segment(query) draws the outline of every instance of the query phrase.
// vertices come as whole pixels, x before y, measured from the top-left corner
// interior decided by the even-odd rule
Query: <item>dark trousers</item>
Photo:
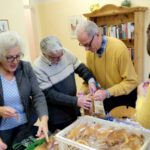
[[[104,100],[104,104],[105,112],[107,113],[109,112],[114,108],[118,106],[125,106],[129,107],[130,106],[135,108],[135,106],[137,98],[137,88],[131,92],[127,95],[125,95],[114,97],[113,96],[108,99],[106,99]]]
[[[15,128],[7,130],[1,131],[0,132],[0,138],[4,141],[2,142],[6,143],[8,148],[6,149],[8,150],[12,150],[12,146],[13,144],[21,142],[22,140],[32,135],[34,136],[35,135],[37,131],[37,127],[33,127],[28,125],[29,124],[25,124],[21,125]]]

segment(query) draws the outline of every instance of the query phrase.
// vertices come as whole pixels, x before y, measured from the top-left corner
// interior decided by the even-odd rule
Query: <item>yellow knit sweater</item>
[[[130,93],[133,89],[135,89],[138,83],[137,76],[137,75],[134,68],[127,48],[124,43],[120,40],[115,38],[109,37],[107,37],[107,43],[105,52],[103,53],[102,57],[100,57],[96,54],[89,51],[87,53],[87,65],[94,75],[96,79],[103,88],[108,89],[111,95],[114,96],[126,95]]]

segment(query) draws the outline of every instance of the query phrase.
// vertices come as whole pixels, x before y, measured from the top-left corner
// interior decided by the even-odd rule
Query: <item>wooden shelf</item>
[[[103,7],[98,10],[95,11],[91,13],[88,13],[84,14],[84,16],[90,18],[88,17],[93,17],[93,18],[97,17],[108,16],[113,16],[117,15],[126,14],[137,12],[146,11],[147,9],[147,7],[128,7],[118,6],[111,4],[107,4],[109,5],[104,5]]]
[[[95,22],[98,26],[103,26],[105,25],[110,26],[124,24],[130,22],[134,23],[134,38],[130,39],[121,39],[127,46],[134,49],[134,59],[133,61],[135,69],[138,75],[138,79],[140,83],[143,79],[143,68],[144,44],[144,14],[147,9],[147,7],[128,7],[118,6],[111,4],[107,4],[109,5],[105,5],[98,10],[95,11],[90,13],[82,14],[90,20]]]

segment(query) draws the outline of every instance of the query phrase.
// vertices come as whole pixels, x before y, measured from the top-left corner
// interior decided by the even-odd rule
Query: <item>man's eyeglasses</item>
[[[22,53],[20,54],[19,54],[15,56],[7,56],[5,57],[8,63],[9,62],[14,62],[16,60],[18,62],[23,58],[24,54]]]
[[[83,44],[79,43],[80,46],[82,46],[90,48],[92,43],[95,36],[95,34],[94,34],[90,42],[86,44]]]

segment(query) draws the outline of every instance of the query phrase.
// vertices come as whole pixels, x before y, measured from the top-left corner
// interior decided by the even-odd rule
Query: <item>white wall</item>
[[[89,12],[90,5],[94,3],[99,3],[101,7],[102,6],[106,4],[111,4],[120,5],[123,0],[73,0],[75,1],[69,0],[32,0],[32,2],[36,3],[38,7],[38,12],[40,28],[40,34],[41,38],[44,36],[49,34],[53,34],[59,37],[64,45],[66,47],[69,49],[84,62],[85,62],[85,54],[83,48],[79,47],[76,39],[71,39],[70,37],[69,24],[69,17],[72,16],[77,15],[81,15]],[[149,11],[150,4],[150,0],[131,0],[132,6],[143,6],[148,7],[148,11],[146,11],[145,16],[145,37],[146,37],[146,29],[148,25],[150,22],[150,9]],[[146,40],[147,38],[145,38],[145,42],[144,41],[145,48],[141,51],[144,51],[144,79],[147,79],[148,75],[150,72],[150,58],[148,55],[146,51]]]
[[[26,25],[24,15],[24,10],[22,0],[0,0],[1,5],[0,6],[0,19],[8,19],[9,23],[10,29],[17,32],[22,36],[26,46],[27,51],[26,52],[26,59],[30,60],[30,51],[34,51],[36,53],[35,51],[39,49],[39,42],[38,38],[42,38],[44,36],[50,34],[54,34],[58,36],[61,40],[65,47],[69,49],[83,61],[85,61],[85,56],[83,48],[79,47],[76,39],[71,39],[70,37],[69,22],[69,18],[70,16],[79,15],[89,12],[90,5],[94,3],[99,3],[101,7],[102,6],[106,4],[110,4],[120,5],[122,1],[123,0],[73,0],[31,0],[31,4],[32,3],[36,4],[37,8],[33,10],[35,14],[33,15],[37,15],[34,22],[35,23],[33,28],[36,29],[35,25],[37,25],[38,32],[34,38],[35,38],[36,42],[36,46],[37,48],[33,50],[31,48],[29,52],[29,48],[28,39],[26,28]],[[144,45],[145,45],[144,52],[144,78],[146,79],[148,75],[150,72],[150,58],[147,54],[146,49],[146,39]],[[150,0],[131,0],[132,4],[132,6],[145,6],[149,8],[150,7]],[[150,9],[148,9],[148,10],[145,15],[145,33],[147,27],[150,22]],[[146,33],[145,36],[146,38]]]
[[[9,28],[9,30],[17,32],[22,38],[24,41],[24,42],[26,49],[25,55],[25,59],[30,60],[29,50],[28,46],[28,42],[26,29],[24,17],[24,10],[22,0],[0,0],[0,19],[8,19],[9,25],[10,30]]]

